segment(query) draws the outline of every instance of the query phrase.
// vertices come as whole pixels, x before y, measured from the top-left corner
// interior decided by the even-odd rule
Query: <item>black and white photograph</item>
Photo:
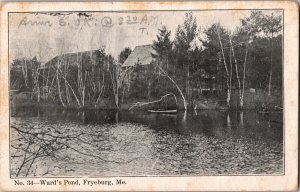
[[[292,2],[278,1],[246,2],[242,1],[196,2],[51,2],[3,3],[0,7],[0,157],[0,190],[7,191],[242,191],[293,191],[298,189],[298,101],[299,23],[299,6]]]
[[[109,176],[187,176],[210,175],[284,175],[283,80],[283,10],[217,10],[78,12],[21,12],[9,13],[9,77],[10,111],[10,178],[84,176],[92,177]]]

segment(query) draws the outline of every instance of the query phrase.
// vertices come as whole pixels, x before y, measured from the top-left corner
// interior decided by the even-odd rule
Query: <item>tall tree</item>
[[[273,47],[276,42],[275,38],[281,33],[282,27],[282,18],[281,14],[278,14],[274,12],[269,13],[264,13],[260,11],[252,11],[249,17],[244,18],[246,19],[241,19],[241,25],[239,29],[239,33],[236,38],[244,42],[244,45],[249,45],[245,48],[249,48],[249,46],[253,46],[256,48],[249,49],[256,53],[254,56],[263,59],[261,64],[268,63],[269,67],[268,72],[268,78],[267,83],[268,95],[271,96],[272,88],[273,84],[274,62],[274,58],[278,56],[273,54],[277,47]],[[257,72],[262,73],[264,70],[265,66],[261,65],[258,68],[262,68]],[[263,80],[258,83],[260,84],[264,83]],[[263,73],[260,78],[265,76]],[[258,49],[262,50],[259,52],[256,50]],[[264,56],[261,54],[265,54]]]
[[[155,61],[156,65],[154,71],[157,71],[159,75],[161,74],[167,78],[176,88],[180,94],[180,97],[181,95],[183,101],[184,109],[187,110],[187,102],[182,90],[178,85],[178,84],[170,74],[172,73],[173,69],[170,69],[171,66],[169,64],[170,58],[172,54],[172,42],[170,39],[171,31],[168,31],[164,25],[161,30],[160,28],[157,36],[157,40],[153,41],[153,46],[151,47],[155,50],[155,54],[151,55],[157,60]]]
[[[216,68],[216,72],[215,76],[217,76],[219,84],[223,84],[223,77],[225,78],[226,82],[226,102],[229,107],[230,105],[231,96],[232,82],[232,71],[233,67],[232,66],[231,53],[229,41],[229,34],[227,30],[222,26],[218,23],[216,23],[204,31],[206,38],[200,40],[205,48],[204,53],[204,54],[206,58],[205,60],[212,63],[213,65],[215,62]]]
[[[175,43],[175,52],[177,56],[176,62],[177,66],[181,73],[183,69],[185,72],[185,89],[187,98],[190,98],[190,75],[191,59],[192,41],[193,43],[196,38],[198,33],[197,23],[196,22],[196,18],[194,17],[192,12],[189,12],[185,14],[185,19],[183,25],[178,26],[176,31],[174,45]]]
[[[173,66],[169,64],[171,60],[172,51],[172,47],[173,43],[170,38],[171,32],[172,31],[167,30],[166,26],[162,26],[162,28],[158,29],[158,33],[156,36],[157,39],[153,41],[152,47],[154,51],[151,56],[157,61],[155,62],[157,66],[151,67],[153,68],[149,70],[148,76],[147,74],[148,80],[148,88],[152,87],[154,88],[154,92],[158,93],[162,91],[158,89],[166,88],[166,83],[167,83],[166,79],[162,78],[161,77],[161,73],[162,74],[158,67],[159,67],[165,70],[168,74],[172,74],[174,70],[174,66]],[[152,73],[154,69],[155,73]],[[158,75],[154,74],[157,73]]]
[[[230,72],[229,70],[228,63],[227,65],[225,53],[225,48],[223,44],[223,40],[226,39],[224,40],[229,39],[221,35],[220,25],[218,24],[216,25],[215,26],[215,31],[218,37],[219,42],[221,50],[221,54],[223,58],[223,62],[226,73],[227,92],[227,97],[226,99],[228,107],[230,105],[231,93],[231,88],[232,70],[231,51],[232,50],[229,50],[230,64]],[[226,34],[225,34],[226,36],[228,35]],[[220,60],[221,62],[221,59]]]
[[[262,30],[269,39],[270,41],[271,46],[270,65],[269,77],[268,90],[268,95],[271,96],[272,82],[273,69],[273,65],[274,55],[273,56],[274,48],[274,36],[278,34],[281,30],[282,29],[282,25],[281,21],[282,19],[281,15],[275,15],[272,11],[271,15],[263,15],[262,22]]]
[[[158,35],[156,36],[157,38],[157,40],[155,40],[154,39],[152,48],[156,51],[156,54],[153,54],[153,57],[159,60],[160,66],[161,67],[165,68],[163,69],[168,69],[169,63],[169,58],[172,51],[172,42],[170,39],[171,31],[167,30],[166,26],[163,26],[159,31]],[[165,66],[162,66],[163,65]]]
[[[260,23],[259,22],[260,12],[254,11],[253,11],[250,16],[244,19],[241,19],[241,26],[238,26],[235,31],[231,33],[229,37],[230,49],[231,50],[235,66],[235,72],[238,85],[239,106],[238,107],[242,109],[244,106],[244,96],[245,88],[246,70],[247,60],[249,53],[249,46],[251,46],[251,42],[255,36],[256,36],[259,31],[259,27]],[[240,70],[239,69],[239,65],[242,65],[242,71]]]

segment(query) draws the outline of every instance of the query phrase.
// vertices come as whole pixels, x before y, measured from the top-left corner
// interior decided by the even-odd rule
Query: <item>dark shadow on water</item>
[[[254,111],[225,111],[207,110],[192,112],[180,112],[176,114],[162,114],[148,113],[144,111],[89,110],[70,110],[55,108],[23,108],[15,109],[11,124],[11,158],[12,162],[11,175],[15,177],[31,175],[36,176],[76,176],[83,175],[98,176],[115,175],[192,175],[219,174],[282,173],[283,141],[282,114],[278,113],[262,116]],[[35,154],[36,159],[25,155],[19,156],[26,153]],[[26,164],[21,162],[32,162]]]
[[[156,114],[143,111],[127,111],[105,110],[69,110],[58,108],[21,107],[15,110],[13,117],[36,118],[42,121],[65,122],[69,122],[83,124],[105,124],[128,123],[147,125],[151,130],[171,132],[175,134],[189,135],[200,134],[210,137],[242,137],[252,139],[275,140],[281,142],[283,133],[282,113],[277,113],[266,116],[262,116],[254,111],[225,111],[207,110],[185,113],[187,112],[180,112],[176,114]]]

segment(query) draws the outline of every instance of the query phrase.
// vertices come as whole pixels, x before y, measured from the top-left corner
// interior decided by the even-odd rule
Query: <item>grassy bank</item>
[[[266,91],[262,90],[257,90],[254,92],[250,92],[249,90],[245,90],[244,97],[244,109],[251,110],[259,110],[265,107],[271,108],[281,107],[282,109],[283,103],[282,96],[281,92],[275,90],[271,96],[268,95]],[[225,96],[221,97],[213,96],[209,97],[202,97],[194,101],[194,102],[193,106],[197,105],[197,109],[226,109],[226,101],[221,98],[225,98]],[[230,108],[233,109],[238,109],[239,107],[239,94],[237,90],[236,91],[232,91],[232,93],[230,103]]]

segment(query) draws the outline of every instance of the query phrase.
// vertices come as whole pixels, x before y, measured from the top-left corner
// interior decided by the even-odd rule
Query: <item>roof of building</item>
[[[155,50],[152,47],[152,45],[142,45],[140,46],[136,46],[129,56],[128,57],[122,66],[125,67],[133,66],[137,64],[142,65],[147,65],[151,64],[151,63],[154,59],[152,55],[152,54],[156,54]]]
[[[66,62],[71,65],[76,65],[76,64],[81,62],[88,58],[90,59],[92,57],[95,61],[96,59],[96,51],[98,50],[90,50],[92,51],[87,51],[72,53],[66,53],[56,56],[47,62],[41,67],[44,68],[49,68],[55,66],[58,62],[62,62],[63,60],[64,64]]]

